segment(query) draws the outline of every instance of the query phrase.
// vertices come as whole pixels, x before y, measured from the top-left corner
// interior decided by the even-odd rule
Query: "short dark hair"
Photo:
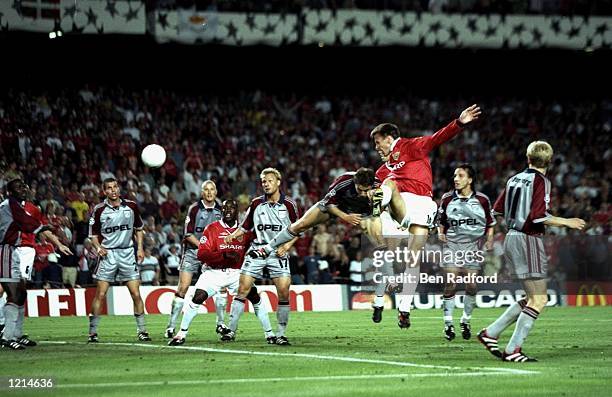
[[[476,173],[475,169],[474,168],[471,164],[467,163],[463,163],[456,166],[456,169],[462,169],[466,171],[468,175],[469,178],[472,178],[472,182],[470,185],[473,191],[475,191]]]
[[[373,185],[375,180],[375,175],[373,170],[369,168],[361,167],[355,173],[353,177],[354,182],[358,185],[362,185],[369,186]]]
[[[116,178],[112,177],[107,177],[109,178],[104,179],[102,183],[103,190],[105,188],[107,183],[118,182]]]
[[[12,195],[17,192],[15,191],[17,183],[23,183],[23,181],[21,178],[17,178],[8,182],[7,187],[6,185],[7,192],[11,195]]]
[[[374,139],[375,135],[379,134],[383,137],[390,136],[394,138],[398,138],[400,136],[400,132],[398,126],[394,124],[388,123],[383,123],[378,125],[371,131],[370,135],[370,139]]]

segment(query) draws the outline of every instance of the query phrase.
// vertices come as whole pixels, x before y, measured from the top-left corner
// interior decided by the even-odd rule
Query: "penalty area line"
[[[385,365],[420,368],[435,369],[464,372],[474,370],[468,373],[484,372],[494,374],[532,375],[541,373],[539,371],[496,367],[474,367],[466,368],[451,366],[428,364],[421,364],[408,362],[360,358],[354,357],[324,355],[305,353],[272,352],[217,348],[198,346],[173,346],[137,343],[107,342],[100,342],[95,345],[110,346],[116,346],[137,347],[159,349],[202,351],[215,353],[219,353],[262,356],[276,356],[293,358],[298,357],[319,360],[325,360]],[[41,341],[41,343],[54,344],[75,344],[64,341]]]

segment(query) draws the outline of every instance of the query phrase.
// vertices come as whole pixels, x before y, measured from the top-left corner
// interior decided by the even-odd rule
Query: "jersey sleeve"
[[[199,261],[203,263],[210,264],[214,264],[220,262],[223,258],[222,252],[219,250],[218,245],[216,240],[221,240],[216,238],[215,238],[213,230],[214,228],[212,223],[206,227],[200,240],[198,248],[197,256]]]
[[[439,207],[438,212],[438,225],[443,227],[443,232],[444,230],[445,234],[448,229],[449,224],[448,223],[447,208],[453,196],[447,193],[442,196]]]
[[[352,176],[342,175],[335,180],[330,186],[327,193],[321,201],[326,206],[338,206],[339,198],[343,190],[346,189],[347,185],[353,183]]]
[[[195,203],[189,207],[185,220],[184,233],[184,237],[189,237],[189,236],[194,234],[195,230],[195,226],[197,213],[198,209],[198,205],[199,204]]]
[[[20,232],[29,233],[33,233],[35,234],[41,232],[45,226],[41,222],[32,216],[28,214],[20,204],[16,200],[10,199],[9,203],[13,219],[13,221],[18,227]]]
[[[285,200],[285,205],[288,211],[290,221],[293,223],[296,222],[299,217],[299,210],[295,201],[288,199]]]
[[[138,206],[135,202],[131,201],[127,202],[128,207],[133,211],[134,217],[134,229],[138,231],[138,230],[142,230],[144,225]]]
[[[495,202],[493,206],[493,215],[504,215],[505,211],[505,199],[506,189],[504,188],[502,192],[498,197]]]
[[[95,207],[93,212],[89,221],[89,237],[97,236],[101,236],[101,215],[103,211],[104,207],[100,205]]]
[[[458,120],[453,120],[453,121],[430,136],[425,136],[413,139],[401,139],[399,143],[401,144],[400,150],[412,151],[416,154],[418,151],[422,155],[426,154],[440,145],[448,141],[462,131],[462,128],[459,124]]]
[[[485,195],[481,193],[477,192],[476,196],[478,200],[483,208],[485,215],[486,223],[486,227],[491,227],[496,225],[496,221],[494,217],[494,212],[491,205],[489,198]]]
[[[552,216],[549,212],[551,185],[550,181],[546,178],[538,175],[534,180],[534,185],[531,206],[530,216],[534,223],[541,223],[548,219]]]
[[[245,218],[240,228],[244,231],[252,231],[254,227],[254,216],[256,208],[259,203],[259,199],[253,199],[246,213]]]

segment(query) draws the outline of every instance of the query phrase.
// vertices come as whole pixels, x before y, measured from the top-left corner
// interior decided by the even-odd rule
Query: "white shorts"
[[[240,269],[214,269],[206,266],[202,267],[202,272],[195,285],[196,290],[197,289],[205,290],[209,297],[213,296],[223,288],[227,288],[231,295],[236,295],[239,287]]]
[[[401,230],[401,226],[398,222],[394,220],[388,211],[383,211],[380,216],[380,218],[382,225],[382,236],[386,238],[400,237],[401,238],[409,236],[410,234],[408,230]]]
[[[414,224],[430,228],[434,228],[437,211],[437,204],[430,196],[422,196],[406,192],[402,192],[401,195],[406,207],[406,216],[405,223],[407,227]]]
[[[14,254],[14,258],[18,261],[21,275],[21,279],[22,278],[28,281],[31,280],[32,271],[35,257],[36,253],[34,248],[30,247],[16,247]]]
[[[2,245],[0,261],[0,281],[5,282],[16,282],[22,279],[29,281],[31,278],[32,270],[35,257],[35,249],[31,247],[14,247],[7,245]]]

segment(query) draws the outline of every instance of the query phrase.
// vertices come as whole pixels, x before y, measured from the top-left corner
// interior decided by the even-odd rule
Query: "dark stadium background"
[[[330,93],[353,93],[359,95],[382,95],[410,93],[431,97],[473,97],[476,101],[479,96],[563,98],[587,98],[596,99],[609,94],[609,74],[612,59],[610,50],[582,51],[550,49],[529,50],[525,49],[445,49],[418,47],[414,48],[397,46],[383,47],[287,46],[283,47],[259,46],[186,45],[173,43],[159,44],[151,37],[123,35],[67,35],[58,40],[49,40],[45,35],[29,33],[0,32],[5,86],[76,87],[84,83],[119,84],[129,87],[163,87],[197,91],[214,90],[227,93],[248,89],[261,89],[318,95]]]

